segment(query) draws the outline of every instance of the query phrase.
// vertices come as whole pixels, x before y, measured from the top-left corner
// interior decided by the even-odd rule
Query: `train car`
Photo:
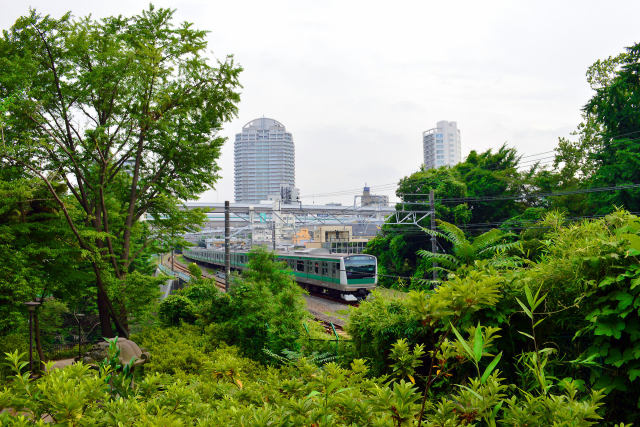
[[[317,254],[296,252],[286,253],[277,253],[277,259],[286,263],[298,283],[313,292],[319,292],[342,298],[347,301],[363,300],[377,285],[377,258],[371,255]],[[203,263],[224,267],[224,250],[189,249],[183,252],[184,257]],[[234,251],[230,253],[231,269],[243,270],[247,268],[249,257],[248,252]]]

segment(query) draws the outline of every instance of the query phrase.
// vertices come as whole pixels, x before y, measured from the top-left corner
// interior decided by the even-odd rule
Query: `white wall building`
[[[453,166],[461,161],[461,141],[460,132],[455,121],[438,121],[437,127],[423,132],[424,165],[426,169],[437,168],[443,166]]]
[[[267,200],[270,195],[279,194],[283,185],[289,188],[295,187],[295,154],[294,145],[291,133],[287,132],[283,124],[275,120],[263,117],[253,120],[242,127],[242,133],[236,134],[234,149],[234,186],[235,202],[242,202],[257,203],[263,200]]]

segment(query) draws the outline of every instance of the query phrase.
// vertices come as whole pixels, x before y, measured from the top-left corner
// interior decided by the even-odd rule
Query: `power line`
[[[636,188],[640,188],[640,184],[630,184],[626,185],[614,186],[562,191],[564,192],[546,193],[536,193],[508,196],[496,196],[474,197],[450,198],[435,199],[441,203],[454,203],[475,202],[490,201],[513,200],[532,198],[554,197],[578,194],[609,191],[616,191]],[[402,193],[398,196],[429,196],[425,193]],[[408,204],[412,202],[399,202],[402,204]]]
[[[520,159],[532,157],[534,157],[545,154],[552,153],[556,151],[555,149],[552,150],[543,152],[529,155],[524,156],[520,157]]]
[[[324,193],[309,194],[301,195],[300,197],[308,198],[315,197],[328,197],[344,195],[357,194],[361,193],[363,189],[362,185],[361,187],[356,188]],[[382,191],[392,189],[399,184],[395,181],[394,183],[382,184],[381,185],[369,186],[370,189],[374,189],[377,191]]]

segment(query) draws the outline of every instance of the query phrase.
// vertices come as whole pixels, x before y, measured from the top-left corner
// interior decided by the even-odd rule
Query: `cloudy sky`
[[[462,135],[463,156],[471,150],[495,148],[506,142],[525,156],[553,150],[559,136],[568,136],[580,121],[580,109],[591,95],[584,72],[595,60],[619,53],[624,47],[640,41],[640,1],[374,1],[330,0],[252,1],[157,0],[154,5],[175,8],[177,20],[193,22],[197,28],[209,30],[211,55],[220,58],[232,53],[245,70],[240,77],[243,87],[238,118],[224,127],[223,135],[229,138],[221,156],[222,178],[216,189],[203,194],[202,201],[233,200],[233,137],[246,122],[263,115],[281,121],[293,135],[296,148],[296,182],[306,203],[353,202],[353,195],[366,183],[382,194],[392,194],[396,181],[418,169],[422,159],[421,133],[440,120],[457,121]],[[1,0],[0,27],[7,28],[30,7],[57,17],[69,9],[77,16],[135,15],[149,4],[135,0],[91,1]]]

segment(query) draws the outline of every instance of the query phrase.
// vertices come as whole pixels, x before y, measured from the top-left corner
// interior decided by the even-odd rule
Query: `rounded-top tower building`
[[[287,132],[283,124],[273,119],[263,117],[252,120],[243,126],[241,133],[236,134],[234,148],[234,190],[236,202],[243,202],[256,203],[262,200],[267,200],[269,196],[280,194],[283,186],[293,188],[295,184],[295,154],[294,145],[291,133]]]

